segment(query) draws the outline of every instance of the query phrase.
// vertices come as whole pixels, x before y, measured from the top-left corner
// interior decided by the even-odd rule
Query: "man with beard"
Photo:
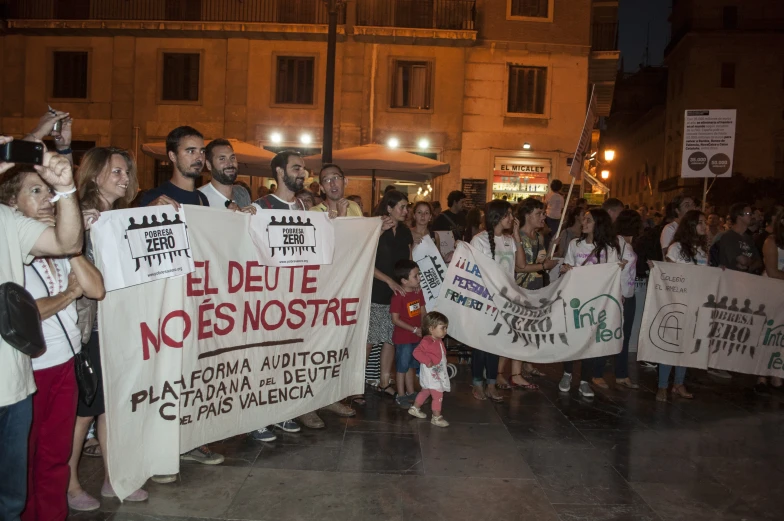
[[[304,161],[299,152],[292,150],[285,150],[277,154],[271,162],[272,173],[278,184],[274,192],[259,198],[253,202],[263,209],[305,210],[303,203],[294,195],[303,189],[307,174]]]
[[[169,133],[166,139],[166,147],[167,155],[173,166],[172,178],[165,183],[146,192],[140,202],[140,206],[171,205],[178,209],[180,204],[185,204],[209,206],[209,202],[206,196],[195,189],[195,182],[201,175],[205,159],[205,148],[203,136],[198,130],[188,126],[182,126],[176,128]]]
[[[211,207],[226,208],[236,211],[252,208],[249,194],[242,186],[234,184],[238,174],[238,166],[236,157],[230,142],[225,139],[215,139],[208,144],[205,151],[206,165],[212,177],[211,181],[198,189],[202,193],[206,196]]]
[[[171,180],[145,193],[140,202],[140,206],[171,205],[178,209],[182,204],[209,206],[208,198],[201,192],[195,189],[195,181],[200,175],[205,161],[205,146],[202,134],[194,128],[187,126],[182,126],[174,129],[167,135],[166,144],[167,154],[173,165],[173,172]],[[223,456],[213,452],[205,445],[181,455],[181,460],[187,460],[209,465],[221,464],[224,460]],[[157,475],[150,478],[157,483],[170,483],[176,481],[176,475]]]

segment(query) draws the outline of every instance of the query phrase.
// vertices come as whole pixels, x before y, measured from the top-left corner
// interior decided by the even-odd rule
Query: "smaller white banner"
[[[426,236],[414,248],[412,254],[413,259],[419,267],[421,276],[421,286],[426,302],[427,309],[432,309],[434,301],[439,297],[441,285],[447,270],[447,265],[443,260],[439,251],[431,237]]]
[[[455,239],[453,233],[450,231],[437,231],[433,233],[435,233],[438,243],[438,248],[442,256],[446,257],[449,253],[454,252],[455,248]]]
[[[112,291],[156,280],[180,276],[193,272],[194,268],[184,210],[176,211],[172,205],[148,207],[102,212],[98,221],[92,226],[91,236],[95,249],[101,251],[98,268],[102,272],[106,291]]]
[[[304,265],[326,265],[332,263],[334,251],[334,226],[327,213],[283,210],[260,210],[251,218],[250,225],[251,236],[260,258],[261,265],[280,267]]]
[[[727,109],[725,110],[685,110],[684,133],[681,173],[682,178],[731,177],[733,160],[736,119],[736,109]]]

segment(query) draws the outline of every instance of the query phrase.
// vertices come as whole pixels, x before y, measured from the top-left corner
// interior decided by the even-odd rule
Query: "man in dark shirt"
[[[197,130],[188,126],[182,126],[176,128],[169,133],[166,139],[166,147],[167,155],[173,166],[172,179],[149,191],[143,195],[140,202],[141,206],[172,205],[178,209],[180,204],[185,204],[209,206],[209,202],[206,196],[196,189],[195,182],[200,176],[205,163],[205,146],[202,134]]]
[[[735,203],[730,209],[730,217],[733,223],[731,228],[722,235],[718,242],[719,250],[719,265],[732,270],[758,274],[763,266],[761,258],[752,237],[745,233],[752,220],[752,211],[750,206],[744,203]]]
[[[433,231],[452,231],[454,236],[455,241],[463,239],[464,232],[466,225],[466,216],[463,212],[464,200],[468,197],[461,191],[452,191],[448,196],[447,202],[449,209],[440,213],[433,223],[432,228]]]

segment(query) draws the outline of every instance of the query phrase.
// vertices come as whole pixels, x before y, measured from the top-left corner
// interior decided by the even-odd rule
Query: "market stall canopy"
[[[376,144],[370,144],[334,151],[332,162],[340,166],[346,176],[400,181],[426,182],[435,177],[449,173],[450,165],[420,155]],[[322,164],[321,154],[305,157],[306,166],[315,172],[319,172]]]
[[[239,169],[239,175],[245,175],[271,177],[270,162],[275,157],[275,153],[268,151],[245,142],[234,139],[229,139],[237,158]],[[142,145],[142,152],[149,156],[162,161],[168,161],[166,150],[166,146],[164,142],[150,143]],[[207,144],[211,141],[204,141]]]

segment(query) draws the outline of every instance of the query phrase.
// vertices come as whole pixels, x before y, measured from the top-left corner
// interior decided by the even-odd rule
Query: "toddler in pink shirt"
[[[424,319],[422,327],[423,338],[413,353],[414,358],[420,362],[420,384],[422,389],[417,396],[414,403],[409,409],[409,414],[418,418],[424,418],[428,416],[420,410],[422,406],[428,397],[432,398],[431,408],[433,413],[431,424],[440,427],[448,427],[449,423],[444,419],[441,412],[444,392],[451,390],[447,367],[446,350],[442,339],[447,335],[448,321],[447,317],[438,312],[428,312]]]

